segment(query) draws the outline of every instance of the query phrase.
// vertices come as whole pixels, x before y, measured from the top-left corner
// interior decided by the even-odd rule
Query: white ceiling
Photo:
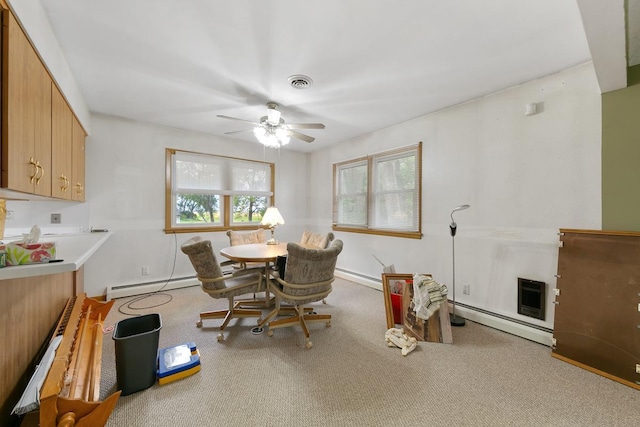
[[[217,135],[251,126],[215,117],[220,114],[256,121],[266,113],[266,101],[276,101],[286,122],[323,122],[327,129],[302,131],[317,140],[310,144],[294,140],[287,148],[308,152],[494,92],[592,60],[577,0],[404,0],[396,3],[388,0],[260,1],[193,0],[182,2],[163,0],[118,0],[106,1],[40,0],[84,99],[91,111]],[[315,83],[305,90],[291,88],[286,78],[297,73],[311,77]],[[254,141],[251,131],[228,137]]]

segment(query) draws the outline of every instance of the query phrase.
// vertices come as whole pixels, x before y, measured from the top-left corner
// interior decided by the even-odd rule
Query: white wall
[[[40,0],[8,0],[9,6],[27,33],[29,38],[34,45],[75,114],[77,118],[87,132],[91,133],[90,112],[70,70],[66,60],[55,37]]]
[[[451,208],[468,202],[472,208],[456,213],[456,301],[550,328],[553,324],[552,290],[556,281],[558,228],[601,228],[601,99],[591,63],[344,142],[310,155],[286,151],[264,150],[256,144],[97,115],[92,116],[93,131],[87,142],[87,202],[83,204],[60,202],[7,202],[17,218],[6,227],[28,227],[37,223],[55,232],[56,228],[48,224],[50,212],[62,212],[64,223],[57,227],[108,228],[115,234],[84,266],[87,294],[104,294],[107,286],[153,281],[194,274],[186,258],[175,248],[191,234],[164,235],[164,195],[165,147],[276,162],[276,202],[287,223],[276,230],[281,240],[298,240],[305,227],[320,231],[329,230],[332,222],[332,163],[423,141],[423,240],[337,232],[346,245],[338,261],[338,268],[378,280],[382,266],[370,255],[374,254],[400,272],[431,272],[435,279],[451,287],[452,255],[449,227]],[[547,316],[544,322],[517,314],[517,277],[547,282]],[[228,244],[223,232],[205,235],[219,248]],[[538,115],[524,116],[524,104],[538,103]],[[462,283],[471,284],[471,295],[462,295]],[[149,266],[150,276],[141,276],[141,265]]]
[[[6,228],[27,228],[36,223],[56,231],[71,228],[106,227],[116,233],[86,266],[86,291],[91,295],[103,294],[108,285],[167,279],[171,273],[178,277],[193,273],[180,253],[173,272],[174,247],[191,235],[164,235],[164,147],[172,147],[276,162],[277,205],[288,223],[277,230],[282,240],[297,240],[305,226],[322,232],[332,225],[332,163],[423,141],[423,239],[418,240],[345,233],[336,233],[346,244],[337,267],[377,279],[382,269],[371,253],[403,272],[428,272],[443,283],[450,285],[452,268],[449,214],[453,207],[467,202],[471,209],[457,213],[456,260],[457,301],[518,318],[516,307],[516,277],[545,281],[553,289],[557,259],[557,231],[561,227],[596,229],[601,228],[601,98],[592,64],[585,65],[351,140],[308,156],[287,151],[265,151],[255,144],[92,115],[88,112],[37,0],[9,1],[83,124],[91,131],[87,143],[87,202],[83,204],[60,202],[7,202],[15,217]],[[553,327],[552,294],[547,295],[548,316],[541,326]],[[56,227],[48,225],[50,212],[63,213],[63,224]],[[538,103],[539,114],[524,117],[524,104]],[[217,247],[227,243],[223,232],[209,236]],[[471,295],[461,294],[463,282],[471,285]],[[141,265],[149,265],[150,276],[141,276]]]
[[[85,266],[85,281],[88,294],[104,294],[106,286],[161,280],[171,277],[193,276],[194,272],[185,255],[175,248],[193,234],[168,235],[163,232],[165,205],[165,147],[272,162],[276,163],[276,203],[287,223],[276,230],[281,239],[298,239],[304,228],[303,222],[307,206],[298,202],[297,194],[307,194],[305,163],[306,156],[283,150],[265,150],[258,144],[182,131],[159,126],[143,124],[111,117],[95,115],[92,119],[93,132],[87,144],[87,188],[90,222],[92,226],[107,228],[115,233]],[[228,238],[223,232],[201,234],[211,239],[217,249],[228,245]],[[142,265],[149,266],[150,275],[142,277],[141,270]]]
[[[309,211],[317,214],[316,222],[325,226],[331,225],[331,164],[389,149],[423,142],[423,239],[419,240],[339,232],[335,235],[344,241],[345,249],[339,260],[339,267],[361,275],[379,278],[382,266],[370,255],[374,254],[386,264],[395,264],[396,271],[433,273],[435,280],[452,287],[452,240],[449,230],[451,209],[460,204],[470,204],[471,208],[454,214],[459,229],[455,239],[456,259],[456,301],[549,328],[553,327],[552,289],[556,283],[558,228],[601,229],[601,103],[599,89],[591,63],[344,142],[309,156],[311,186],[317,194],[310,200]],[[547,316],[544,322],[517,314],[517,277],[547,282]],[[523,115],[527,103],[537,103],[539,113],[532,116]],[[470,284],[470,295],[462,295],[462,283]]]

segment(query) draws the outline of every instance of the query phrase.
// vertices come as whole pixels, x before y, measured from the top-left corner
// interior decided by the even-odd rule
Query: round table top
[[[276,260],[277,256],[287,255],[287,242],[280,242],[276,244],[257,243],[225,247],[219,251],[221,255],[233,261],[242,262],[272,262]]]

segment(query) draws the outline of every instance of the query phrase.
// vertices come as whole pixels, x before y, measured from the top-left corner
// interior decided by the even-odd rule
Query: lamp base
[[[272,238],[266,241],[267,246],[268,245],[275,245],[279,243],[278,241],[273,238]]]
[[[461,317],[455,315],[451,313],[449,314],[450,318],[450,324],[453,326],[460,327],[465,325],[465,319]]]

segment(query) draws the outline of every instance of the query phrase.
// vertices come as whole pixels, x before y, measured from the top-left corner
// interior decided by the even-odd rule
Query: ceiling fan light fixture
[[[260,126],[257,126],[253,128],[253,130],[254,136],[260,141],[266,137],[266,130],[264,127]]]
[[[286,145],[290,142],[290,137],[286,129],[266,126],[256,126],[253,130],[254,135],[259,142],[265,146],[269,148],[279,148]]]
[[[268,108],[267,115],[267,120],[272,126],[276,126],[280,124],[281,114],[281,112],[274,107],[275,108]]]
[[[290,142],[290,138],[287,130],[283,128],[277,128],[275,132],[275,136],[281,141],[281,145],[285,145],[289,143]]]
[[[316,139],[298,131],[298,129],[323,129],[326,127],[321,123],[292,123],[286,124],[279,111],[275,102],[267,102],[267,115],[261,117],[259,122],[255,122],[223,115],[217,115],[217,117],[244,122],[250,123],[255,126],[251,129],[229,132],[225,132],[225,134],[234,134],[252,130],[255,137],[260,143],[267,147],[274,148],[279,148],[289,143],[292,137],[305,142],[312,142]]]

